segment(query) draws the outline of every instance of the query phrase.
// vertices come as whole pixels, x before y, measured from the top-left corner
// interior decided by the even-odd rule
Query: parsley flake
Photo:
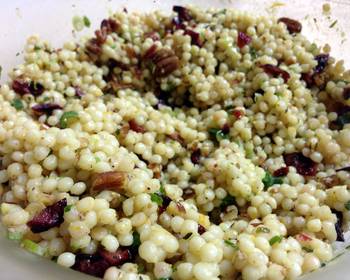
[[[21,99],[15,99],[11,102],[11,106],[12,106],[18,111],[23,109],[24,107],[24,106]]]
[[[59,124],[60,122],[60,127],[63,128],[63,129],[68,127],[68,125],[76,121],[79,117],[77,112],[73,111],[69,111],[64,113],[63,114],[60,119]]]
[[[277,243],[280,243],[282,241],[283,237],[279,235],[277,235],[273,237],[269,240],[269,243],[271,246]]]

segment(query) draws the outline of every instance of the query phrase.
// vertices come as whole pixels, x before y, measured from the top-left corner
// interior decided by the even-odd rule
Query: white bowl
[[[22,51],[26,38],[33,34],[39,34],[42,38],[52,42],[53,46],[58,47],[65,41],[73,39],[72,28],[72,16],[77,15],[87,15],[93,24],[90,30],[86,30],[76,35],[91,34],[98,25],[102,18],[106,18],[111,11],[125,7],[129,10],[147,11],[158,8],[170,11],[173,4],[184,5],[189,3],[203,7],[232,7],[260,14],[272,13],[272,14],[288,16],[303,21],[303,34],[319,44],[329,43],[332,48],[331,55],[339,59],[344,59],[346,66],[350,68],[350,42],[341,34],[350,31],[350,22],[348,18],[350,11],[350,0],[330,1],[332,9],[329,18],[322,13],[322,4],[327,1],[313,0],[276,1],[246,0],[220,1],[216,0],[208,1],[203,0],[185,1],[153,0],[132,1],[120,0],[66,0],[62,1],[52,0],[31,1],[27,0],[16,0],[8,1],[2,0],[0,6],[0,47],[1,65],[3,69],[1,80],[3,81],[7,79],[6,71],[23,60]],[[0,230],[0,280],[30,280],[34,279],[57,280],[66,279],[64,280],[95,279],[84,274],[60,267],[54,263],[31,254],[22,249],[16,244],[6,239],[4,231]],[[307,275],[302,279],[327,280],[331,279],[338,280],[350,279],[350,265],[350,254],[346,253],[330,263],[325,267],[314,273]],[[337,19],[336,25],[330,29],[330,25]],[[287,3],[281,7],[279,3]]]

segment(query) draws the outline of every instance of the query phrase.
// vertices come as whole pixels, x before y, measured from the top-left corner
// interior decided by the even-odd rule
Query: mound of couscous
[[[1,218],[10,239],[18,240],[24,248],[67,267],[108,280],[145,280],[292,279],[321,267],[333,258],[332,242],[343,242],[350,217],[350,73],[329,54],[329,48],[322,49],[302,35],[302,25],[294,19],[255,16],[236,10],[202,10],[197,8],[174,6],[172,15],[157,11],[147,14],[122,11],[103,21],[93,37],[65,43],[61,49],[54,49],[46,42],[34,36],[29,38],[25,50],[25,62],[9,72],[10,80],[0,88],[0,146],[1,168],[0,174]]]

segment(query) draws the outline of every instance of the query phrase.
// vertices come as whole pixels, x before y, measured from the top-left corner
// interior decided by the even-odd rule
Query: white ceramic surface
[[[19,63],[23,59],[21,54],[26,37],[32,34],[38,34],[43,38],[51,42],[56,48],[65,41],[73,38],[71,18],[75,15],[87,15],[92,23],[92,28],[76,35],[91,34],[100,21],[111,11],[125,7],[129,10],[147,11],[158,8],[170,11],[173,4],[183,5],[187,3],[208,7],[233,7],[260,14],[272,13],[278,15],[290,16],[303,22],[303,33],[316,42],[322,44],[328,42],[332,47],[332,56],[346,60],[345,64],[350,68],[350,42],[346,37],[350,30],[349,16],[350,12],[350,0],[336,0],[332,1],[312,0],[280,0],[276,1],[250,0],[204,0],[184,1],[154,0],[75,0],[0,0],[0,64],[3,69],[1,80],[6,80],[6,74],[7,70]],[[64,269],[53,263],[30,254],[21,249],[15,244],[6,239],[4,232],[0,229],[0,280],[32,280],[36,279],[51,280],[69,280],[90,279],[94,278],[69,270]],[[350,254],[346,253],[320,270],[302,278],[309,280],[350,280]],[[332,9],[330,16],[322,15],[322,4],[330,1]],[[332,28],[328,27],[337,19],[337,24]],[[345,32],[345,37],[340,33]],[[277,5],[283,2],[283,6]]]

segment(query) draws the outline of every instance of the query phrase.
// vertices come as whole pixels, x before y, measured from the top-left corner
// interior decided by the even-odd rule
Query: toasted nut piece
[[[126,172],[114,171],[110,171],[108,172],[100,173],[94,176],[92,180],[92,185],[90,191],[93,193],[99,192],[105,190],[112,190],[110,191],[120,192],[122,188],[126,185],[128,181],[128,177]]]

